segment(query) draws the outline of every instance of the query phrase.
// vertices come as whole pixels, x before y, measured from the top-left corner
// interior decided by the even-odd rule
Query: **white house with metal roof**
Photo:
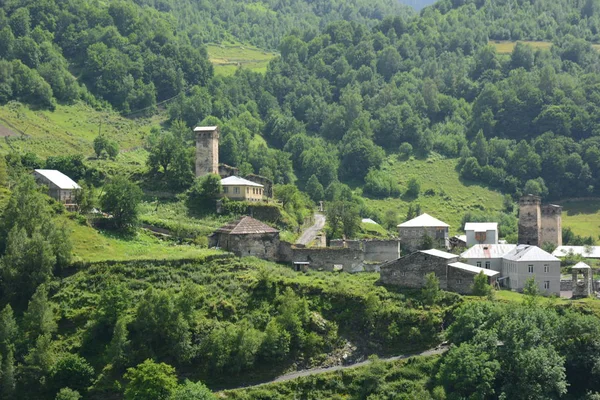
[[[34,178],[38,184],[48,187],[48,194],[53,198],[63,203],[67,206],[76,206],[75,192],[82,188],[74,181],[66,175],[57,170],[39,169],[34,169]]]
[[[503,256],[502,278],[507,280],[508,287],[514,290],[522,290],[527,280],[532,277],[535,279],[542,293],[560,295],[560,280],[561,276],[560,267],[560,260],[551,254],[536,246],[528,245],[518,245],[515,249]]]
[[[222,191],[222,196],[233,200],[237,200],[255,202],[262,201],[264,194],[264,186],[246,179],[236,176],[231,176],[221,180]]]
[[[498,223],[479,223],[469,222],[465,224],[464,229],[466,233],[466,238],[467,248],[477,244],[498,244]]]
[[[502,272],[503,257],[518,246],[514,244],[477,244],[460,254],[461,259],[465,259],[468,264],[478,267],[492,270]]]
[[[445,248],[449,249],[449,225],[425,213],[417,217],[408,221],[398,225],[399,235],[401,242],[403,248],[408,251],[415,251],[421,247],[426,236],[432,237],[435,247]]]

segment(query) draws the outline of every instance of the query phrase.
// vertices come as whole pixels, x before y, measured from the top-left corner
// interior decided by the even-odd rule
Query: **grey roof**
[[[80,189],[80,186],[70,178],[68,176],[57,170],[39,169],[35,169],[34,172],[46,178],[60,189]]]
[[[447,259],[458,258],[458,255],[453,254],[442,251],[435,249],[432,249],[428,250],[422,250],[419,252],[431,255],[436,257],[443,258]]]
[[[558,258],[540,248],[536,246],[528,245],[518,245],[514,250],[502,257],[507,260],[516,261],[560,261]]]
[[[567,255],[572,251],[574,255],[580,255],[585,258],[600,258],[600,246],[559,246],[553,251],[552,255],[559,257],[563,257]]]
[[[371,224],[379,225],[378,223],[370,218],[363,218],[362,221],[362,223]]]
[[[258,187],[263,188],[264,186],[260,184],[251,181],[240,177],[235,176],[231,176],[221,180],[221,185],[224,186],[245,186]]]
[[[488,269],[481,268],[459,262],[454,263],[448,264],[451,267],[459,269],[463,271],[469,272],[474,274],[478,274],[482,272],[487,276],[491,277],[496,276],[501,274],[499,273],[501,272]]]
[[[449,227],[449,225],[425,213],[413,219],[398,225],[398,227],[404,228],[409,227]]]
[[[203,126],[201,127],[199,126],[194,128],[194,132],[212,132],[218,129],[218,127],[216,126]]]
[[[580,262],[578,263],[571,268],[573,269],[591,269],[591,267],[583,262]]]
[[[470,259],[502,258],[504,256],[515,249],[518,246],[514,244],[476,244],[469,249],[464,252],[460,255],[461,258]]]
[[[224,233],[234,235],[238,234],[241,235],[252,234],[275,233],[279,233],[278,229],[273,228],[266,224],[249,216],[245,216],[237,220],[231,222],[221,227],[214,232],[217,233]]]
[[[467,222],[469,223],[465,223],[464,231],[486,232],[492,230],[497,230],[498,226],[498,223],[487,223]]]

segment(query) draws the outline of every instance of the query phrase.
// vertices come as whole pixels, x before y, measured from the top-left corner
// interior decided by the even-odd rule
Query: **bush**
[[[417,179],[416,178],[412,178],[408,181],[406,195],[413,197],[418,197],[420,192],[420,185]]]
[[[365,188],[364,186],[365,193],[369,194],[375,197],[398,197],[400,194],[400,188],[391,175],[379,170],[371,169],[365,177]]]

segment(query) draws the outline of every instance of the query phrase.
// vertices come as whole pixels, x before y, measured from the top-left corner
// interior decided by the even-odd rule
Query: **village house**
[[[64,204],[69,209],[74,209],[77,207],[76,202],[76,191],[82,188],[79,185],[66,175],[57,170],[35,169],[34,172],[34,178],[39,185],[43,185],[47,187],[49,196]]]
[[[391,285],[408,288],[424,288],[426,281],[426,275],[433,272],[439,280],[439,284],[441,289],[464,294],[468,294],[472,292],[475,276],[482,272],[488,277],[488,281],[491,285],[495,285],[496,279],[500,274],[500,272],[488,270],[459,262],[458,255],[453,254],[434,249],[418,251],[393,261],[383,264],[380,268],[380,282],[385,285]]]
[[[221,180],[221,185],[223,190],[222,197],[226,197],[232,200],[246,201],[253,202],[258,202],[263,200],[264,192],[264,186],[243,178],[235,176],[231,176]]]
[[[280,242],[278,230],[255,219],[249,216],[245,216],[221,227],[212,233],[209,237],[209,247],[216,247],[234,253],[237,257],[248,256],[252,256],[273,261],[278,261],[279,257],[279,250]]]
[[[449,225],[425,213],[417,217],[408,221],[398,225],[399,235],[403,248],[409,252],[415,251],[421,248],[424,243],[425,237],[428,236],[432,239],[435,247],[449,249]]]
[[[498,244],[498,223],[477,223],[469,222],[465,224],[464,229],[466,233],[466,246],[469,247],[473,246],[477,244]]]
[[[505,287],[519,291],[523,290],[526,281],[531,277],[535,278],[541,292],[547,294],[560,294],[560,260],[554,256],[536,246],[526,245],[476,245],[460,255],[469,265],[485,267],[502,273],[498,281]]]
[[[467,263],[481,268],[490,269],[500,272],[502,272],[503,257],[515,249],[518,246],[514,244],[477,244],[460,254],[461,259],[465,259]]]

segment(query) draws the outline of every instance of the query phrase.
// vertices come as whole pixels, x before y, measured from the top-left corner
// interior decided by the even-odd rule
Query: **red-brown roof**
[[[273,228],[268,225],[249,216],[244,216],[244,217],[229,223],[221,227],[214,232],[217,233],[222,233],[243,235],[248,234],[279,233],[277,229]]]

